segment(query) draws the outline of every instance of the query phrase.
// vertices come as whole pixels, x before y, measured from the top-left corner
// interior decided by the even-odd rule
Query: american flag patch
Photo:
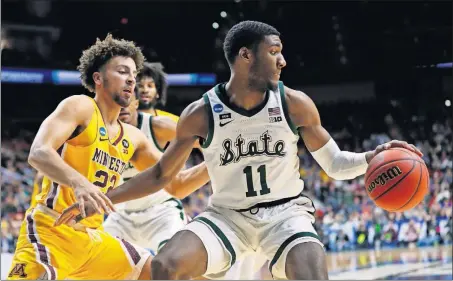
[[[276,107],[272,108],[268,108],[269,117],[270,116],[272,116],[281,115],[281,111],[279,107]]]

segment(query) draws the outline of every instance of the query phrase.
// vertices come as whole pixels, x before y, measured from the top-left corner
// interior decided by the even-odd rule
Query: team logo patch
[[[24,278],[27,277],[27,273],[26,275],[25,270],[26,264],[24,263],[19,263],[15,265],[9,274],[8,277],[19,276],[20,278]]]
[[[219,116],[220,120],[230,119],[231,117],[231,113],[223,113],[225,114],[220,114]]]
[[[104,127],[100,127],[99,132],[101,136],[105,136],[106,134],[107,133],[105,128]]]
[[[214,112],[218,113],[222,112],[224,108],[223,109],[223,105],[219,104],[215,104],[213,108],[214,110]]]
[[[125,139],[123,139],[122,142],[122,144],[124,148],[128,148],[129,146],[129,142]]]

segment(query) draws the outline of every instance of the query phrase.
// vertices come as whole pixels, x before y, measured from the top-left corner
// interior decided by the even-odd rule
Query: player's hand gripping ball
[[[421,157],[414,153],[404,148],[392,148],[378,153],[370,162],[365,175],[365,188],[370,198],[374,201],[376,205],[390,212],[402,212],[413,208],[419,204],[424,198],[428,191],[429,183],[429,175],[427,167]]]

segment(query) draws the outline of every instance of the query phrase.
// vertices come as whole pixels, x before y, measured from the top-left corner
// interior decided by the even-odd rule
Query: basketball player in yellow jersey
[[[166,81],[166,73],[164,72],[162,64],[158,63],[149,63],[145,62],[142,70],[137,77],[137,88],[139,100],[139,111],[150,114],[153,116],[167,116],[177,123],[179,119],[179,117],[171,113],[156,108],[157,105],[165,106],[167,99],[167,93],[168,85]]]
[[[27,211],[21,230],[8,279],[15,279],[150,279],[150,252],[123,240],[115,238],[102,230],[103,212],[110,213],[114,204],[103,194],[117,187],[123,170],[129,161],[139,170],[143,170],[155,164],[159,157],[143,133],[133,126],[118,121],[120,109],[129,105],[134,90],[136,73],[141,69],[144,59],[140,50],[133,42],[115,39],[109,34],[103,42],[99,40],[81,55],[79,68],[83,85],[95,95],[94,99],[83,95],[73,96],[62,101],[54,112],[42,124],[32,145],[29,157],[30,164],[45,175],[41,192],[37,197],[37,204]],[[182,172],[170,185],[171,189],[200,187],[209,180],[204,163]],[[81,215],[85,216],[84,206],[88,204],[97,210],[97,214],[71,226],[64,225],[54,226],[55,220],[63,210],[77,202],[81,204]],[[157,187],[152,193],[158,191]]]

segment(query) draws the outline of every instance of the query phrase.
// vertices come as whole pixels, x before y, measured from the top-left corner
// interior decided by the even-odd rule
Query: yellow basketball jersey
[[[39,193],[40,188],[37,175],[36,175],[34,179],[33,184],[32,193],[30,197],[30,207],[34,207],[36,204],[36,197],[40,192]]]
[[[177,116],[173,114],[162,110],[157,109],[155,110],[156,112],[156,116],[165,116],[169,117],[177,123],[179,119],[179,116]]]
[[[93,100],[94,111],[89,124],[81,134],[65,142],[58,152],[66,163],[76,170],[105,193],[115,188],[119,185],[121,175],[134,152],[134,148],[130,140],[124,131],[123,126],[119,120],[120,130],[116,137],[109,138],[108,133],[99,109],[95,101]],[[37,197],[37,202],[46,206],[60,213],[66,208],[75,203],[76,199],[72,188],[52,182],[49,178],[44,177],[41,192]],[[82,221],[81,223],[90,228],[96,228],[100,227],[103,221],[103,215],[97,214]]]

